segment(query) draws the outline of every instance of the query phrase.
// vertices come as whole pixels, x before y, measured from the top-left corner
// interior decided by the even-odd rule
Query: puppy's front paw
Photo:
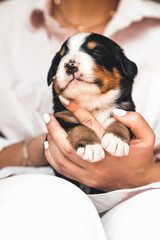
[[[97,162],[101,160],[105,157],[105,153],[101,145],[97,143],[95,144],[86,145],[85,147],[79,147],[77,150],[77,154],[85,160],[89,161],[90,162]]]
[[[101,144],[103,148],[113,156],[120,157],[126,155],[128,155],[129,151],[129,144],[121,140],[119,137],[115,136],[111,133],[107,133],[103,136]]]

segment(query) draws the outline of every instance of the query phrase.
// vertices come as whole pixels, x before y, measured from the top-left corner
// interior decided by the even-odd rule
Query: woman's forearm
[[[24,145],[24,141],[14,144],[11,145],[3,149],[0,153],[0,169],[1,169],[8,166],[28,166],[28,161],[26,161],[24,154],[24,148],[23,150]],[[30,159],[28,159],[31,166],[40,166],[47,165],[48,163],[44,155],[43,148],[43,143],[45,139],[45,134],[41,134],[41,135],[31,139],[27,148],[28,158]]]
[[[24,161],[23,150],[23,146],[24,142],[18,142],[20,143],[13,144],[3,149],[0,153],[0,169],[4,168],[2,167],[11,166],[22,166]]]

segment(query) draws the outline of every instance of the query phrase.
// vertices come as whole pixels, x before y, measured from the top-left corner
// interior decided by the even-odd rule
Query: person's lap
[[[106,240],[104,230],[98,214],[95,208],[87,196],[79,189],[72,184],[66,181],[53,176],[36,174],[32,175],[21,175],[4,179],[0,181],[0,240],[12,239],[13,240],[44,239],[48,240],[53,239],[60,240],[64,239],[75,240],[98,240],[96,239]]]
[[[156,240],[160,239],[159,223],[158,218],[160,214],[160,189],[150,190],[141,193],[125,201],[113,208],[102,216],[102,225],[99,216],[95,208],[87,196],[79,189],[72,184],[66,181],[53,176],[38,174],[30,175],[26,174],[8,178],[0,181],[0,239],[4,240],[8,239],[17,240],[21,239],[26,240],[44,239],[48,240],[53,239],[59,240],[64,239],[102,240],[104,239],[113,240],[141,240],[143,239],[148,240],[152,239]]]
[[[159,224],[160,208],[160,189],[154,189],[146,191],[140,193],[121,203],[107,212],[107,213],[103,215],[102,220],[103,225],[108,240],[152,240],[150,239],[159,240],[160,238]]]

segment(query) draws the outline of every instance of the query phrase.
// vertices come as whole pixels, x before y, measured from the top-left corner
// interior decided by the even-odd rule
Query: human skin
[[[28,166],[28,165],[24,157],[23,149],[24,141],[23,141],[7,146],[9,147],[5,147],[0,153],[0,169],[10,166]],[[46,133],[45,135],[44,133],[32,138],[31,138],[27,149],[29,158],[29,162],[30,162],[32,166],[38,167],[41,166],[48,165],[48,161],[46,159],[44,155],[43,148],[43,143],[46,137]]]
[[[67,133],[61,127],[53,115],[50,115],[50,120],[47,125],[48,133],[48,140],[49,146],[45,151],[46,158],[51,165],[56,171],[65,176],[89,186],[102,190],[106,192],[118,189],[131,188],[145,185],[150,183],[160,181],[160,167],[159,163],[155,163],[153,156],[153,152],[155,140],[155,136],[151,128],[142,116],[136,112],[127,112],[125,116],[118,116],[113,114],[114,118],[127,126],[131,130],[135,137],[131,140],[130,147],[130,151],[128,156],[118,157],[113,157],[105,151],[105,158],[99,162],[91,163],[83,159],[77,155],[75,150],[72,147],[67,139]],[[105,130],[101,125],[91,114],[74,103],[71,100],[68,105],[64,105],[81,123],[93,129],[101,140]]]
[[[54,17],[59,23],[63,28],[67,28],[71,29],[75,32],[79,31],[77,28],[76,26],[85,26],[80,31],[87,31],[100,33],[102,34],[106,25],[110,20],[112,15],[109,15],[112,13],[116,10],[119,2],[119,0],[99,0],[101,1],[93,0],[75,0],[77,1],[69,0],[61,1],[61,4],[56,5],[53,0],[49,2],[49,11],[50,15]]]

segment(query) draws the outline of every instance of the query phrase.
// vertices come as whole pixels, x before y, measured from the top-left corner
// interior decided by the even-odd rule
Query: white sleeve
[[[21,104],[19,100],[17,99],[15,94],[11,88],[11,87],[7,86],[4,84],[5,86],[1,87],[0,92],[0,116],[1,114],[0,121],[0,132],[6,137],[4,138],[0,137],[0,149],[1,151],[4,147],[16,142],[20,141],[24,139],[28,136],[34,135],[33,131],[33,127],[29,123],[27,120],[26,112],[24,108]],[[1,75],[0,73],[0,78],[2,79]]]
[[[14,0],[10,1],[6,1],[0,5],[0,82],[0,132],[6,137],[4,138],[0,136],[0,150],[9,145],[23,140],[32,137],[36,136],[47,131],[46,126],[41,116],[46,112],[52,113],[52,91],[47,85],[47,73],[50,61],[50,47],[48,38],[41,31],[33,36],[28,26],[29,16],[30,12],[33,7],[33,2],[38,0],[27,0],[29,1],[21,0]],[[47,47],[47,51],[39,51],[39,46],[41,46],[41,42],[38,38],[42,39],[42,43]]]
[[[13,66],[14,66],[12,58],[12,51],[11,51],[14,46],[14,24],[11,20],[12,16],[12,12],[11,10],[12,4],[4,4],[0,5],[0,37],[1,35],[0,42],[0,131],[6,138],[0,137],[0,151],[6,146],[24,139],[29,135],[33,135],[33,127],[28,123],[26,115],[27,114],[24,108],[21,104],[21,101],[17,97],[15,92],[15,88],[16,82],[18,78]],[[14,22],[14,17],[13,20]]]

